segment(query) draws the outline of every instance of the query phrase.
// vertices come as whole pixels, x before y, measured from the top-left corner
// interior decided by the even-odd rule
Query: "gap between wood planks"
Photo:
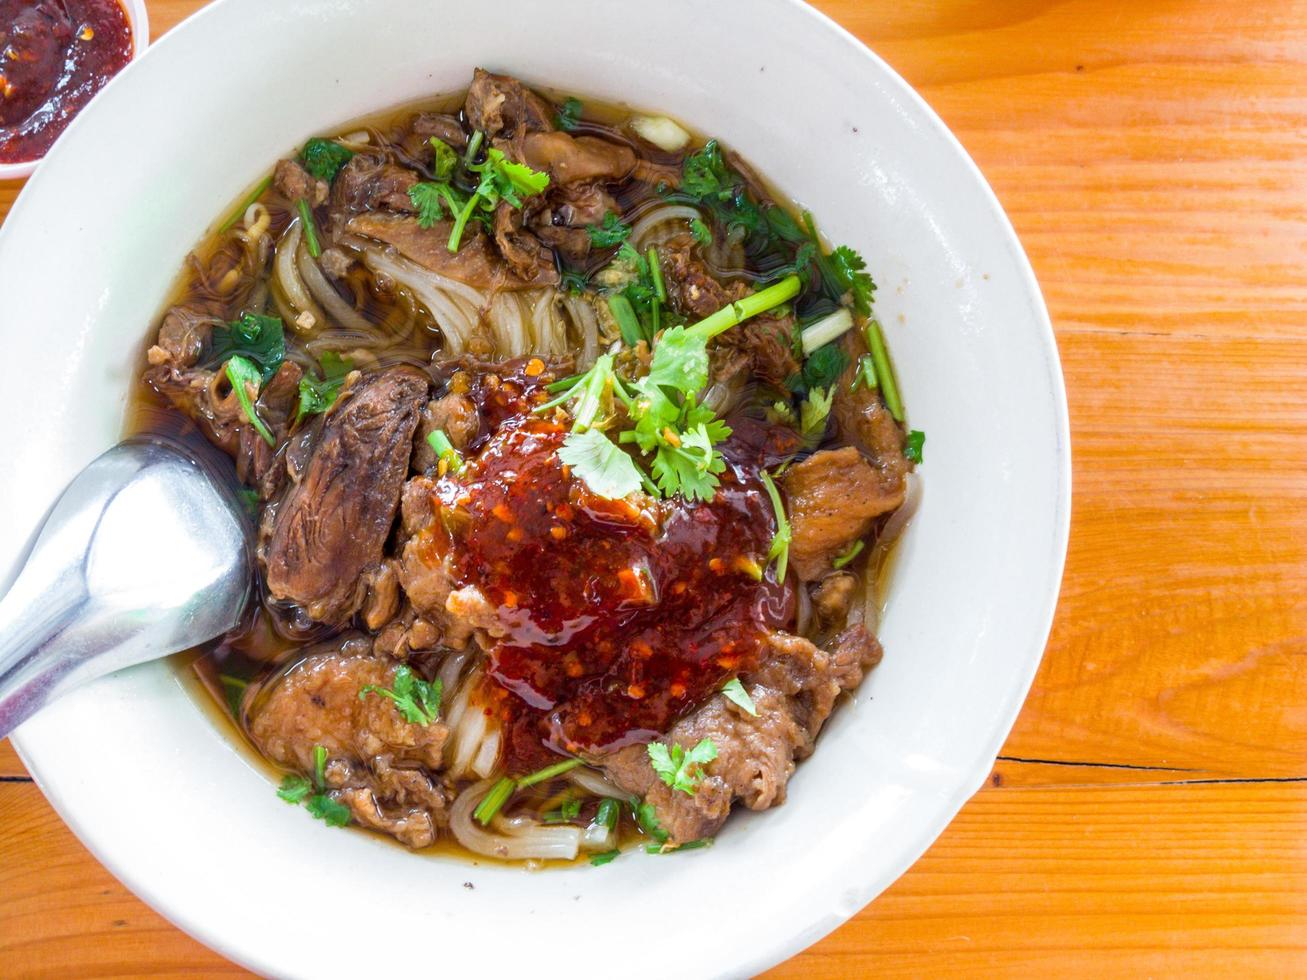
[[[995,761],[1035,766],[1039,765],[1063,767],[1097,769],[1111,769],[1165,773],[1200,773],[1204,771],[1187,768],[1104,762],[1041,759],[999,755]],[[1292,783],[1307,783],[1307,776],[1269,777],[1204,777],[1198,778],[1157,779],[1153,781],[1122,783],[1131,787],[1185,785]],[[991,777],[990,784],[995,787],[1016,788],[1021,787],[1006,787],[997,770]]]

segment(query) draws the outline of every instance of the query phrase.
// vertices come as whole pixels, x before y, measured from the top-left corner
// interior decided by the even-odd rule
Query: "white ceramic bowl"
[[[0,568],[11,566],[55,492],[77,469],[117,439],[145,334],[186,251],[238,193],[306,137],[395,103],[464,86],[478,63],[583,96],[594,93],[667,112],[723,139],[814,212],[830,239],[860,248],[880,284],[876,305],[893,349],[914,427],[927,431],[923,505],[902,547],[882,631],[886,660],[832,720],[814,757],[797,770],[786,805],[763,815],[737,814],[711,850],[540,873],[415,856],[370,835],[329,829],[279,801],[268,782],[192,702],[166,664],[128,671],[73,694],[27,723],[14,742],[55,808],[105,865],[162,914],[229,957],[267,974],[346,977],[427,968],[504,974],[555,966],[566,952],[625,976],[740,975],[764,969],[814,942],[861,908],[917,859],[986,776],[1038,666],[1057,595],[1068,529],[1070,462],[1064,391],[1051,327],[1026,258],[986,182],[930,109],[882,62],[831,22],[795,0],[670,0],[657,4],[555,0],[546,18],[530,0],[430,4],[424,0],[221,0],[169,34],[76,120],[26,188],[0,233],[1,435],[10,476],[0,484]]]
[[[145,0],[118,0],[125,12],[132,32],[133,47],[132,60],[138,59],[148,47],[150,38],[148,16]],[[21,179],[30,176],[44,157],[14,163],[0,163],[0,181]]]

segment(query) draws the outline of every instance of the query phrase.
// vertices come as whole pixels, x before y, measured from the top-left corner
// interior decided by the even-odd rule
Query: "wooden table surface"
[[[822,0],[818,5],[874,48],[929,100],[980,165],[1013,220],[1046,294],[1066,373],[1075,461],[1074,517],[1061,602],[1045,658],[1026,705],[987,783],[916,866],[846,926],[774,972],[773,977],[987,974],[1290,976],[1307,974],[1307,0]],[[7,744],[0,744],[0,976],[220,974],[239,970],[167,924],[100,867],[55,817]],[[156,36],[202,5],[199,0],[149,2]],[[0,216],[20,186],[0,183]]]

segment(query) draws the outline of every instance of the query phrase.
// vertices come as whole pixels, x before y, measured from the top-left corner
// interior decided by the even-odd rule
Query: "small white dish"
[[[133,49],[132,61],[140,58],[149,45],[150,39],[148,13],[145,0],[117,0],[126,14],[132,34]],[[0,181],[23,179],[30,176],[45,156],[34,159],[12,163],[0,163]],[[81,112],[89,108],[89,103]],[[111,84],[115,79],[109,79]]]
[[[922,854],[984,778],[1024,699],[1045,645],[1065,556],[1070,504],[1070,452],[1065,396],[1052,330],[1028,261],[984,178],[932,111],[892,70],[839,27],[797,0],[670,0],[657,4],[556,0],[545,18],[532,0],[431,5],[425,0],[220,0],[170,33],[110,85],[70,127],[20,196],[0,233],[1,437],[11,478],[0,482],[0,570],[12,568],[59,487],[121,434],[127,393],[140,370],[145,336],[188,249],[237,196],[305,138],[393,104],[465,87],[475,64],[515,73],[530,82],[661,111],[722,139],[813,212],[829,239],[859,248],[880,286],[876,299],[915,428],[926,430],[923,505],[901,545],[881,632],[886,660],[831,721],[814,756],[799,767],[782,808],[734,817],[711,849],[667,856],[632,854],[605,866],[543,871],[414,855],[368,834],[330,829],[277,799],[272,785],[192,701],[166,663],[127,671],[74,693],[25,724],[13,741],[52,804],[99,860],[160,913],[228,957],[268,976],[384,976],[430,962],[446,973],[520,974],[571,948],[628,976],[739,976],[763,970],[821,938],[875,897]]]

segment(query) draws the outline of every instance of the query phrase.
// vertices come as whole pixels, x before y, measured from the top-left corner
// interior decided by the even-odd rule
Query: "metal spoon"
[[[0,739],[55,697],[102,675],[187,649],[232,629],[239,621],[250,596],[253,570],[249,525],[230,479],[222,479],[212,464],[170,440],[130,439],[97,458],[72,481],[53,507],[18,578],[0,603]]]

